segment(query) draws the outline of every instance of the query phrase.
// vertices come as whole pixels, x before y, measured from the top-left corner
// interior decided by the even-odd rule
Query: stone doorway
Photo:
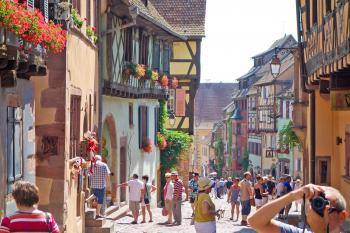
[[[103,160],[108,166],[111,172],[111,182],[112,190],[111,194],[107,195],[107,206],[111,205],[116,202],[117,202],[117,194],[116,196],[117,190],[118,179],[117,174],[117,147],[116,126],[115,121],[112,114],[108,114],[105,119],[102,130],[102,140],[101,144],[102,148],[102,156]]]

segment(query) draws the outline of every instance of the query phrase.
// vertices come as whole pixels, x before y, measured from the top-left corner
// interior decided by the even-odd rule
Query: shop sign
[[[331,107],[332,111],[349,111],[350,109],[350,90],[332,90],[330,94],[331,103]]]

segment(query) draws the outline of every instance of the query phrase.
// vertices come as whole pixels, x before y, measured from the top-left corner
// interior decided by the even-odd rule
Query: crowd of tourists
[[[241,213],[241,225],[251,227],[259,232],[278,232],[289,233],[312,232],[341,232],[340,227],[348,216],[346,209],[346,201],[339,191],[331,187],[321,186],[310,184],[303,186],[300,179],[293,180],[291,176],[285,175],[276,180],[271,176],[264,177],[257,174],[254,178],[247,171],[242,178],[215,179],[206,177],[200,177],[198,173],[194,173],[188,185],[189,190],[188,197],[193,211],[191,224],[193,224],[197,233],[216,233],[216,220],[223,217],[223,210],[216,207],[212,199],[227,198],[227,202],[231,204],[231,211],[230,220],[238,222]],[[35,185],[25,181],[19,181],[14,184],[12,195],[16,203],[18,211],[12,215],[3,218],[0,225],[0,233],[19,232],[48,232],[59,233],[60,231],[52,215],[38,209],[39,197],[39,190]],[[129,187],[129,207],[133,216],[132,224],[138,224],[139,213],[141,209],[142,219],[141,223],[146,223],[146,214],[149,214],[149,222],[153,222],[153,217],[150,205],[152,194],[157,188],[149,182],[149,175],[144,175],[140,181],[138,174],[134,174],[130,180],[120,184],[121,188]],[[163,190],[163,204],[162,215],[166,218],[165,225],[182,225],[181,205],[184,200],[185,191],[183,183],[177,172],[165,173],[166,180]],[[105,192],[109,182],[109,176],[110,172],[107,165],[101,161],[101,157],[97,157],[96,165],[91,175],[92,191],[98,200],[97,211],[97,218],[102,218],[101,207],[104,202]],[[294,202],[294,212],[305,208],[304,212],[308,220],[309,228],[305,230],[287,224],[282,221],[287,218]],[[255,213],[251,214],[251,209],[254,205],[256,209]],[[311,204],[306,205],[305,199]]]

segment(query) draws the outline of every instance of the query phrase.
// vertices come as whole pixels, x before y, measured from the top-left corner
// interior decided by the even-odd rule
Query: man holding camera
[[[328,232],[333,233],[337,233],[341,232],[340,227],[345,220],[348,214],[346,210],[346,201],[339,191],[331,187],[321,186],[310,184],[287,194],[280,198],[270,202],[261,208],[248,219],[250,225],[260,233],[268,232],[269,233],[301,233],[303,230],[294,226],[283,223],[273,219],[281,209],[294,201],[302,199],[304,196],[306,201],[305,210],[308,224],[310,225],[312,232],[319,233],[324,233]],[[305,232],[311,232],[306,230],[305,230]]]

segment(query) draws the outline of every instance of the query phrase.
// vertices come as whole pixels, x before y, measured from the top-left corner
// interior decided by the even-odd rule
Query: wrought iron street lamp
[[[279,59],[277,54],[275,54],[271,61],[270,65],[271,71],[272,76],[276,79],[280,72],[281,64],[280,59]]]

